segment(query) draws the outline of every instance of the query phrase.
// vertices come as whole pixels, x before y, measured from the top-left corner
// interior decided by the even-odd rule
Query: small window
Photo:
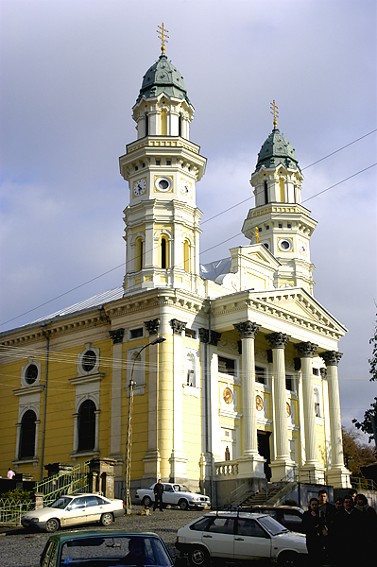
[[[319,370],[318,368],[314,368],[312,369],[313,375],[314,375],[318,376],[319,374]]]
[[[33,458],[35,454],[36,421],[37,421],[36,415],[34,411],[28,409],[23,416],[21,422],[19,445],[19,459]]]
[[[167,166],[170,166],[172,162],[170,161],[172,160],[167,160],[166,163]]]
[[[157,159],[156,161],[156,165],[159,165],[157,166],[161,165],[161,160]]]
[[[133,339],[143,337],[143,328],[138,328],[136,329],[132,329],[130,332],[130,338]]]
[[[97,361],[97,357],[96,353],[92,350],[87,350],[89,351],[86,351],[82,359],[82,367],[85,372],[90,372],[95,368]]]
[[[25,382],[29,385],[34,384],[35,382],[38,378],[38,367],[33,363],[28,365],[25,371]]]
[[[235,376],[235,360],[219,356],[218,359],[218,372]]]
[[[286,382],[286,389],[293,392],[295,391],[295,381],[293,376],[288,374],[285,378]]]
[[[266,384],[266,370],[264,367],[256,366],[255,367],[255,381],[258,383],[262,384]]]
[[[185,328],[185,335],[186,337],[195,339],[196,337],[196,331],[191,329]]]

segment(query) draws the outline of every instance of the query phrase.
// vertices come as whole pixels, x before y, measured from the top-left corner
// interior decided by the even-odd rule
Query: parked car
[[[173,483],[163,483],[164,490],[163,495],[163,506],[166,507],[166,505],[177,506],[182,510],[186,510],[190,508],[194,508],[203,510],[206,507],[210,508],[211,504],[208,496],[190,491],[185,485]],[[153,490],[155,485],[154,483],[153,485],[146,489],[137,489],[136,493],[136,497],[145,507],[149,507],[153,505],[155,499]]]
[[[41,555],[38,567],[60,567],[64,565],[75,566],[118,567],[124,565],[141,565],[147,567],[151,565],[161,567],[173,567],[183,563],[182,559],[173,560],[163,540],[157,535],[153,533],[128,533],[121,530],[106,529],[93,531],[67,531],[51,535],[47,541]]]
[[[26,528],[36,528],[43,531],[50,532],[55,532],[61,527],[67,527],[97,522],[105,526],[110,525],[117,517],[125,514],[125,509],[123,500],[119,499],[112,499],[93,493],[84,493],[86,494],[66,495],[62,495],[49,506],[27,512],[21,519],[22,526]]]
[[[271,506],[267,505],[256,505],[242,510],[246,511],[263,513],[268,514],[290,530],[296,532],[305,533],[302,524],[302,520],[304,511],[301,507],[284,505]]]
[[[219,512],[210,512],[182,527],[177,532],[176,548],[183,554],[187,556],[190,566],[199,567],[209,565],[210,561],[217,558],[223,560],[243,562],[266,560],[276,563],[281,567],[295,567],[301,564],[307,555],[306,540],[305,535],[290,531],[267,514],[245,512],[239,511],[223,511]]]

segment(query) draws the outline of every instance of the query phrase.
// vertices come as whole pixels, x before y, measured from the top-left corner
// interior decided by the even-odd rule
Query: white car
[[[110,525],[117,517],[125,514],[125,509],[123,500],[119,499],[112,499],[93,493],[84,493],[86,494],[66,495],[62,495],[49,506],[27,512],[21,519],[22,526],[26,528],[34,528],[51,533],[56,531],[61,527],[68,527],[93,523],[99,523],[104,526]]]
[[[281,567],[295,567],[302,565],[303,559],[307,558],[306,538],[304,534],[290,531],[267,514],[231,511],[227,512],[210,512],[179,529],[177,533],[176,548],[183,554],[188,556],[189,566],[202,567],[207,565],[215,558],[230,561],[244,562],[258,561],[267,559],[272,563],[276,563]]]
[[[182,510],[187,510],[190,508],[195,508],[199,509],[210,508],[211,504],[208,496],[202,494],[191,492],[185,485],[174,483],[163,483],[164,491],[162,496],[163,506],[165,507],[168,505],[177,506]],[[151,507],[155,499],[153,490],[155,485],[154,483],[152,486],[146,489],[137,489],[136,494],[136,498],[146,507]]]

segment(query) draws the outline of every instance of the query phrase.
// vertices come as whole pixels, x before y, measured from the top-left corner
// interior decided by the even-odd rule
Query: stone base
[[[297,467],[295,463],[289,459],[290,460],[285,460],[273,461],[270,463],[271,475],[271,482],[292,481],[296,480]]]
[[[256,453],[238,458],[236,462],[238,469],[237,478],[245,478],[249,479],[250,477],[257,478],[265,478],[264,466],[265,464],[265,458],[260,455]]]
[[[341,465],[341,466],[332,468],[328,471],[327,476],[327,483],[335,488],[351,488],[351,480],[350,482],[351,473],[346,467]]]

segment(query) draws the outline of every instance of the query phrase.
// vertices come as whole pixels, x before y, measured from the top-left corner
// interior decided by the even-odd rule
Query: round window
[[[286,251],[291,249],[292,245],[290,241],[288,240],[282,240],[279,242],[279,246],[281,249]]]
[[[162,192],[169,191],[171,187],[171,183],[170,179],[163,177],[156,179],[156,188],[160,191],[164,191]]]
[[[31,385],[32,384],[37,380],[38,376],[38,368],[35,364],[31,364],[26,368],[25,375],[25,381],[26,383]]]
[[[85,372],[89,372],[93,370],[93,369],[96,365],[97,359],[96,353],[92,350],[87,350],[83,356],[82,361],[82,367]]]

